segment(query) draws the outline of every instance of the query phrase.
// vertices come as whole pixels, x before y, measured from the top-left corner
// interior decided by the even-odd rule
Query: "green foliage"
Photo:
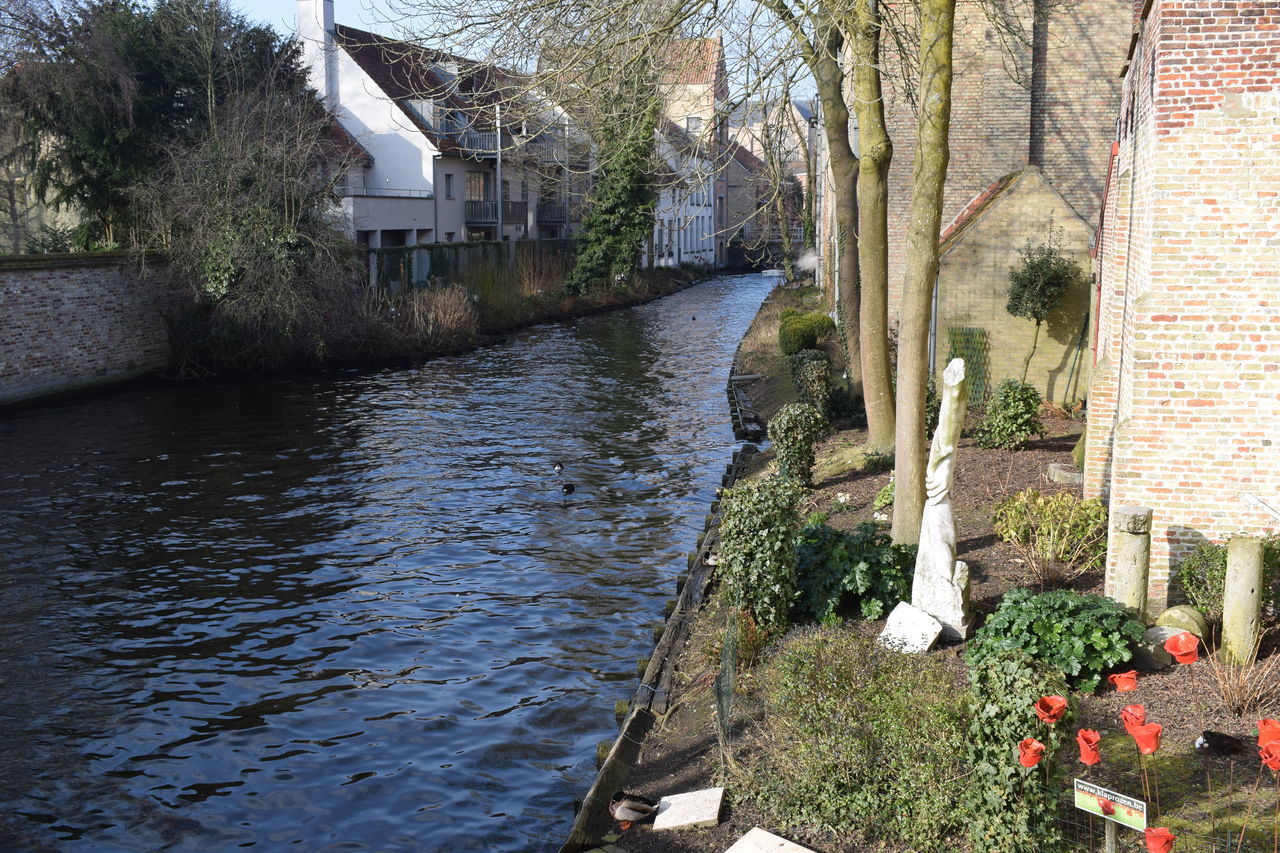
[[[828,423],[819,410],[806,402],[783,405],[768,423],[768,434],[773,443],[781,476],[793,478],[803,485],[809,485],[814,461],[813,444],[828,430]]]
[[[747,481],[723,493],[720,530],[720,576],[729,588],[733,605],[748,611],[763,631],[774,634],[786,628],[796,588],[795,534],[799,524],[797,505],[804,490],[792,480],[780,477],[768,477]]]
[[[1033,435],[1044,436],[1044,429],[1039,419],[1039,408],[1041,404],[1041,395],[1033,385],[1008,377],[1000,383],[987,407],[985,416],[978,426],[975,435],[978,444],[984,448],[1013,450],[1022,447]]]
[[[251,25],[226,4],[207,0],[163,0],[146,6],[117,0],[91,0],[83,4],[69,4],[47,21],[48,31],[58,35],[27,47],[29,60],[4,81],[4,98],[26,127],[29,158],[34,165],[35,187],[43,199],[80,207],[97,220],[100,238],[135,218],[129,190],[153,180],[168,151],[203,139],[216,125],[216,112],[232,97],[270,84],[278,94],[311,101],[297,40],[282,40],[270,27]]]
[[[891,478],[877,493],[873,499],[872,505],[874,510],[883,510],[891,506],[895,499],[895,480]]]
[[[998,502],[993,513],[993,529],[1002,540],[1015,546],[1035,579],[1040,585],[1074,577],[1091,570],[1100,570],[1105,562],[1107,542],[1107,513],[1099,498],[1082,500],[1065,491],[1044,495],[1034,489],[1028,489]]]
[[[916,852],[955,851],[956,834],[961,834],[963,798],[956,795],[956,784],[962,778],[967,706],[953,676],[939,658],[904,654],[884,648],[848,627],[794,631],[774,656],[762,681],[766,686],[765,748],[743,782],[748,795],[779,829],[817,830],[838,835],[843,850],[853,832],[907,845]]]
[[[828,356],[820,350],[803,349],[788,358],[793,380],[800,394],[801,401],[813,405],[825,416],[829,416],[831,401],[830,374],[830,362]]]
[[[1057,828],[1057,802],[1062,769],[1058,761],[1061,748],[1073,742],[1073,708],[1057,724],[1049,725],[1039,720],[1033,706],[1043,696],[1069,694],[1062,674],[1014,649],[991,655],[969,666],[971,707],[967,756],[971,768],[968,831],[973,849],[991,853],[1043,853],[1063,849],[1063,840]],[[1047,746],[1039,766],[1027,769],[1018,762],[1017,744],[1030,736]]]
[[[1131,659],[1134,645],[1142,638],[1143,626],[1121,604],[1107,597],[1064,590],[1053,590],[1036,594],[1026,589],[1013,589],[1005,595],[996,611],[976,633],[969,644],[965,657],[971,668],[1001,653],[1018,650],[1063,672],[1074,689],[1089,692],[1095,689],[1103,672]]]
[[[835,331],[835,322],[824,312],[815,312],[804,314],[788,314],[784,311],[779,323],[779,347],[783,354],[789,356],[806,349],[816,349],[818,342]]]
[[[1178,565],[1175,576],[1190,601],[1211,621],[1221,621],[1224,603],[1227,551],[1227,546],[1205,541],[1198,544]],[[1273,620],[1280,614],[1280,535],[1264,539],[1263,562],[1263,614]]]
[[[567,293],[580,294],[597,287],[629,285],[642,249],[653,233],[657,195],[653,179],[656,144],[653,131],[658,113],[658,104],[644,85],[635,81],[619,84],[618,99],[633,104],[641,120],[609,121],[601,129],[597,142],[603,150],[610,152],[596,170],[589,203],[584,214],[575,264],[565,284]]]
[[[893,544],[891,539],[871,523],[860,524],[851,534],[825,525],[826,516],[819,514],[810,518],[799,532],[796,545],[798,598],[792,615],[798,620],[811,620],[830,625],[841,616],[856,613],[866,620],[880,619],[899,602],[909,600],[917,546]]]
[[[1009,270],[1010,284],[1006,310],[1011,315],[1033,320],[1040,325],[1060,301],[1063,295],[1072,284],[1084,279],[1085,273],[1075,260],[1062,253],[1062,228],[1054,229],[1051,224],[1046,241],[1034,247],[1028,239],[1027,245],[1019,251],[1021,264]]]

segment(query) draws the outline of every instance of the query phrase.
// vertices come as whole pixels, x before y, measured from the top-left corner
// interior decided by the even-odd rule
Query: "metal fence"
[[[1072,800],[1065,800],[1060,807],[1059,826],[1067,843],[1067,849],[1084,853],[1106,853],[1105,840],[1105,819],[1076,808]],[[1271,853],[1271,844],[1267,845],[1265,849],[1239,840],[1235,834],[1223,833],[1215,837],[1178,832],[1174,848],[1177,853]],[[1146,853],[1147,849],[1142,832],[1120,826],[1118,830],[1115,850],[1119,853]]]

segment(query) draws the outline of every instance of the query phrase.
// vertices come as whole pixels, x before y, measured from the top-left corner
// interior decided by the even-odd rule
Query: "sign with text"
[[[1147,828],[1146,802],[1082,781],[1084,780],[1074,779],[1074,801],[1075,807],[1131,828],[1141,830]]]

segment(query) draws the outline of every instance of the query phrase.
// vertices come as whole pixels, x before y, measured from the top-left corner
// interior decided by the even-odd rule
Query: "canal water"
[[[616,734],[612,703],[635,689],[635,661],[652,651],[652,624],[660,619],[733,447],[724,390],[733,351],[776,277],[723,277],[636,309],[529,329],[501,345],[414,368],[213,385],[155,385],[0,416],[0,850],[212,850],[369,851],[553,850],[568,833],[572,802],[592,781],[596,742]]]

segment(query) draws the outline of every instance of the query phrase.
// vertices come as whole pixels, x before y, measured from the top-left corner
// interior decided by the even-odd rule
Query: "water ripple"
[[[595,743],[616,731],[608,709],[634,685],[634,661],[652,648],[651,623],[660,617],[732,447],[723,394],[729,359],[772,278],[750,276],[717,280],[631,311],[534,328],[503,345],[405,370],[337,371],[321,377],[196,385],[158,385],[13,414],[0,421],[0,554],[0,686],[0,850],[553,850],[572,818],[569,806],[592,778]]]

